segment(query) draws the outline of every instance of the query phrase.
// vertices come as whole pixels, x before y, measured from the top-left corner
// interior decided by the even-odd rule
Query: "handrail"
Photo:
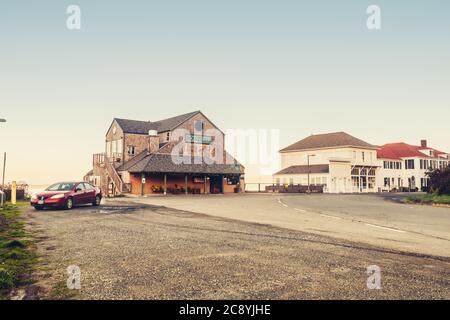
[[[108,161],[106,161],[106,168],[108,173],[113,180],[116,186],[116,188],[118,188],[120,193],[124,192],[123,191],[123,182],[121,178],[112,164]]]

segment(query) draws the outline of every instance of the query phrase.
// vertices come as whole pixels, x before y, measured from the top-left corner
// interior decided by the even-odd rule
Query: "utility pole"
[[[5,195],[4,192],[5,176],[6,160],[6,152],[4,152],[3,170],[2,181],[1,190],[2,188],[1,201],[1,206],[3,207],[5,201],[4,200]]]
[[[314,157],[316,155],[314,154],[311,154],[307,155],[307,161],[308,177],[308,194],[312,193],[311,192],[310,185],[310,157]]]
[[[1,205],[3,208],[4,202],[4,195],[5,197],[4,190],[4,183],[5,177],[6,159],[6,152],[4,153],[3,170],[2,182],[1,189],[2,193],[1,194]],[[4,123],[7,121],[4,119],[0,118],[0,123]]]

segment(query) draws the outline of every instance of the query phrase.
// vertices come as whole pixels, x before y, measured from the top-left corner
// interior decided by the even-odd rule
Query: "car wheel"
[[[66,204],[65,208],[69,210],[73,208],[73,198],[71,197],[69,197],[66,202]]]
[[[94,206],[99,206],[101,202],[101,197],[97,195],[93,203],[91,204]]]

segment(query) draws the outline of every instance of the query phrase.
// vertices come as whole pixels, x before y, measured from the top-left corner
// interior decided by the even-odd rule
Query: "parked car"
[[[42,192],[33,195],[31,199],[31,205],[37,210],[41,210],[45,208],[59,208],[72,209],[74,206],[84,204],[91,204],[94,206],[99,206],[102,198],[102,194],[100,189],[87,182],[59,182],[50,186]]]

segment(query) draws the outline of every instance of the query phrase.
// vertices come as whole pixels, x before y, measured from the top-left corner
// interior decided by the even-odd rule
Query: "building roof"
[[[423,158],[437,158],[441,155],[445,155],[447,153],[428,147],[416,146],[403,143],[389,143],[391,144],[386,144],[380,147],[377,151],[377,156],[379,159],[402,160],[402,158],[420,157]],[[434,156],[430,156],[420,151],[421,150],[429,150],[433,151]]]
[[[289,174],[301,174],[314,173],[312,174],[319,173],[329,173],[329,165],[327,164],[321,164],[317,165],[309,165],[311,166],[303,165],[297,165],[291,166],[280,171],[276,173],[274,174],[276,175]]]
[[[149,154],[126,170],[132,173],[176,173],[211,174],[244,174],[244,167],[238,163],[232,164],[209,164],[200,159],[191,158],[191,163],[182,164],[175,163],[172,159],[170,154],[165,154],[156,153],[152,154]],[[189,158],[185,158],[184,160],[189,160]]]
[[[155,130],[159,132],[164,132],[169,131],[175,128],[195,115],[202,112],[200,110],[192,112],[177,116],[154,122],[146,121],[134,120],[115,118],[114,119],[122,129],[124,133],[143,134],[148,134],[148,130]]]
[[[338,147],[356,147],[361,148],[376,149],[377,147],[364,141],[350,135],[344,132],[337,132],[333,133],[328,133],[324,134],[312,135],[297,142],[279,151],[281,152],[306,150],[313,149],[318,149]]]

